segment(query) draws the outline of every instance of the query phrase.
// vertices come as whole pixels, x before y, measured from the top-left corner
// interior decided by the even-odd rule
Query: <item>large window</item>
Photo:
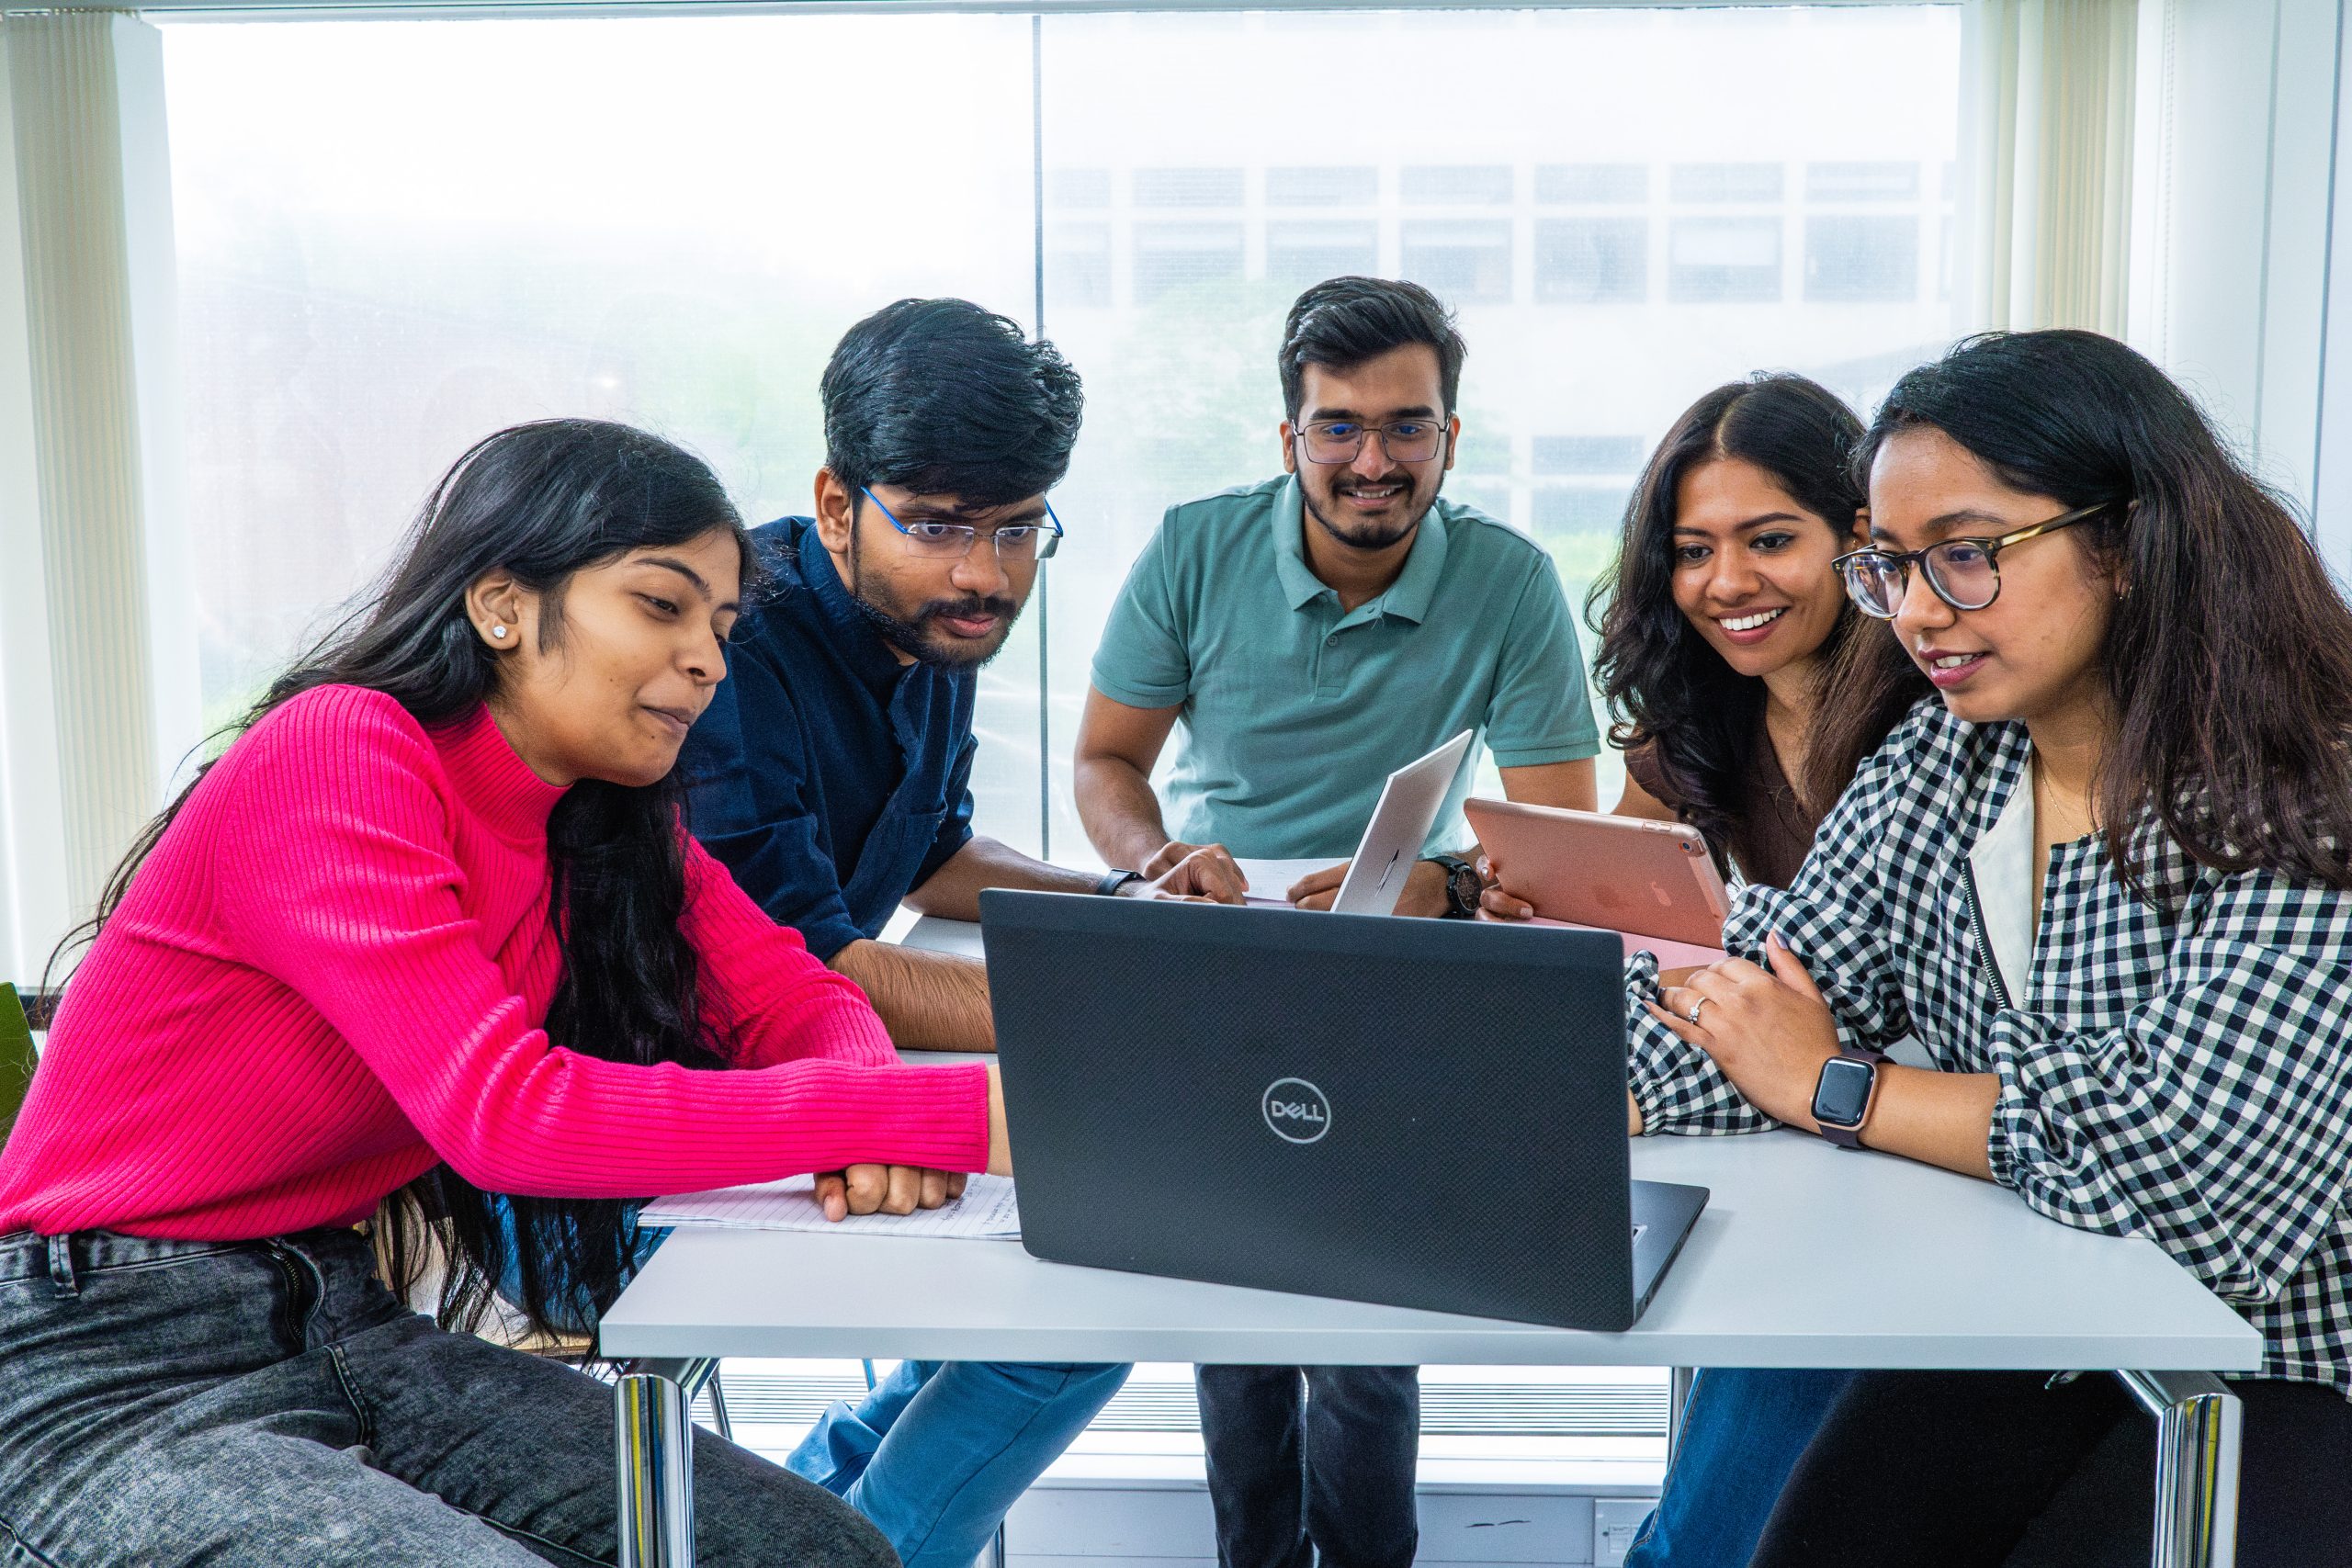
[[[715,463],[750,522],[807,509],[821,448],[815,381],[840,332],[877,304],[909,294],[957,293],[1027,320],[1035,296],[1027,19],[930,16],[913,26],[826,18],[203,24],[168,28],[165,38],[203,682],[209,717],[225,718],[379,567],[435,477],[475,438],[515,420],[580,413],[641,422],[684,441]],[[990,822],[1036,823],[1035,629],[991,672],[978,790]],[[951,136],[935,115],[876,115],[869,71],[811,69],[811,61],[885,62],[896,101],[955,106]],[[1082,230],[1063,231],[1075,288],[1096,288]],[[1062,194],[1075,205],[1100,192],[1079,180]],[[976,79],[1015,85],[1001,94],[974,94]]]
[[[1629,491],[1657,435],[1698,393],[1761,367],[1803,369],[1861,405],[1960,331],[1949,288],[1960,54],[1956,6],[1747,9],[955,15],[186,24],[165,31],[202,666],[209,716],[228,717],[378,570],[434,478],[474,439],[510,422],[564,413],[628,419],[684,440],[713,461],[752,522],[807,509],[821,447],[816,385],[827,352],[853,320],[902,295],[956,294],[1046,328],[1087,378],[1085,432],[1056,506],[1069,534],[1012,642],[983,675],[976,794],[981,829],[1072,864],[1091,861],[1070,801],[1069,758],[1093,647],[1126,570],[1169,504],[1280,471],[1275,349],[1283,311],[1304,285],[1343,271],[1419,277],[1455,304],[1469,347],[1451,491],[1541,540],[1578,607],[1611,558]],[[1663,1380],[1640,1369],[1433,1370],[1424,1463],[1529,1466],[1538,1456],[1662,1456]],[[1191,1389],[1183,1368],[1146,1368],[1084,1447],[1166,1457],[1182,1450]],[[808,1411],[765,1431],[739,1406],[753,1441],[789,1444]],[[1608,1411],[1574,1413],[1588,1383]],[[1603,803],[1622,774],[1603,752]]]
[[[379,565],[432,479],[473,439],[511,421],[567,412],[632,419],[681,437],[714,461],[752,521],[805,509],[821,447],[815,388],[825,353],[850,321],[904,294],[959,293],[1030,323],[1039,312],[1088,382],[1087,430],[1057,507],[1071,532],[1038,606],[985,678],[978,813],[988,831],[1074,862],[1088,856],[1069,802],[1068,760],[1093,643],[1126,567],[1169,503],[1279,470],[1274,346],[1283,310],[1302,285],[1342,270],[1420,277],[1457,305],[1469,346],[1454,490],[1546,543],[1577,600],[1609,556],[1627,491],[1651,442],[1698,392],[1763,366],[1809,371],[1860,403],[1962,330],[1946,286],[1960,94],[1956,6],[1392,13],[917,15],[194,24],[166,31],[205,701],[225,716]],[[1383,82],[1394,112],[1332,91],[1356,82]]]

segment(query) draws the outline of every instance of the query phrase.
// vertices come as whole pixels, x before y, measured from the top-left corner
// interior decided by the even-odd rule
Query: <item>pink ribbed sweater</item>
[[[700,957],[709,1007],[740,1071],[615,1064],[566,1051],[540,1030],[559,976],[544,829],[560,793],[523,764],[484,709],[452,728],[429,733],[387,695],[334,685],[288,702],[232,745],[164,836],[74,977],[0,1164],[0,1233],[106,1228],[162,1238],[243,1239],[361,1220],[387,1194],[444,1159],[475,1186],[520,1194],[639,1198],[876,1161],[977,1171],[989,1152],[985,1067],[901,1067],[863,994],[809,956],[796,931],[775,925],[697,846],[690,846],[684,927]]]

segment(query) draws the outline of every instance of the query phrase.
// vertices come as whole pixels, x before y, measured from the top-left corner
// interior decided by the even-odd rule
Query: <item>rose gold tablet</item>
[[[1697,829],[1679,824],[1473,797],[1464,803],[1464,813],[1489,859],[1500,869],[1506,888],[1535,906],[1538,916],[1565,923],[1612,930],[1635,937],[1719,951],[1728,904],[1727,892]]]

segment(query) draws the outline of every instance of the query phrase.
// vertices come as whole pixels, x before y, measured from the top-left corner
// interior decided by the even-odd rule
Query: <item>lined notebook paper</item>
[[[1019,1240],[1020,1225],[1012,1179],[977,1173],[969,1177],[965,1193],[936,1210],[919,1210],[910,1215],[874,1214],[828,1221],[814,1196],[814,1177],[804,1175],[775,1182],[660,1198],[639,1213],[639,1223],[650,1226],[811,1231],[841,1234]]]

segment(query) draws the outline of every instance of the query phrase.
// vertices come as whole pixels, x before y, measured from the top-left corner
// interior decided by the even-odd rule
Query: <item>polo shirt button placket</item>
[[[1340,630],[1327,634],[1325,640],[1325,654],[1317,660],[1317,689],[1318,694],[1335,694],[1343,690],[1346,684],[1347,663],[1344,656],[1337,651],[1340,644]]]

